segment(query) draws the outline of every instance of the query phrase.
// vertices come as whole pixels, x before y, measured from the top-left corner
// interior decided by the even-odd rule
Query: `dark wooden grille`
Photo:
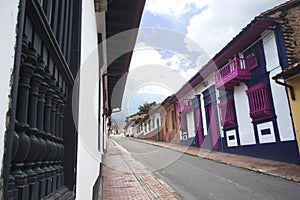
[[[80,25],[80,17],[81,1],[27,0],[26,5],[23,27],[19,73],[14,75],[19,79],[17,96],[12,97],[16,102],[15,120],[9,123],[14,123],[14,129],[9,132],[7,137],[11,137],[13,142],[8,154],[9,172],[6,176],[6,190],[4,195],[6,199],[28,199],[57,198],[65,199],[74,198],[76,159],[77,136],[71,109],[71,99],[74,82],[74,75],[79,65],[79,43],[80,33],[77,29]],[[71,50],[74,46],[78,48]]]

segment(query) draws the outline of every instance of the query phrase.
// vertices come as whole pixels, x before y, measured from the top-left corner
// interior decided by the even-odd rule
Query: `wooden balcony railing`
[[[236,56],[223,67],[215,73],[216,87],[218,89],[224,87],[227,89],[233,89],[233,87],[240,84],[240,82],[243,82],[251,79],[251,75],[250,70],[253,69],[258,66],[257,59],[250,55],[245,58],[246,59],[240,58]]]
[[[249,104],[250,110],[250,117],[254,120],[260,120],[270,118],[272,117],[272,113],[269,100],[267,88],[267,85],[263,83],[261,83],[247,90],[246,93],[248,97]]]
[[[220,116],[220,121],[223,128],[230,128],[235,126],[236,124],[234,118],[233,105],[233,101],[231,100],[226,100],[222,102],[217,106],[219,106]]]

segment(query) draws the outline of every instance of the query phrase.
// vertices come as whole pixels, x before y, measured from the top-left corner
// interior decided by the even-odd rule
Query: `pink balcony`
[[[247,56],[245,59],[239,58],[236,56],[234,56],[234,59],[228,62],[226,65],[216,72],[215,76],[216,84],[216,88],[218,89],[222,87],[223,86],[227,89],[233,89],[233,87],[240,84],[240,82],[243,82],[251,79],[251,75],[250,70],[258,66],[257,60],[256,58],[251,56]]]
[[[178,107],[178,112],[182,113],[184,113],[182,114],[187,113],[192,111],[192,101],[189,99],[183,99],[179,102]]]
[[[261,83],[247,90],[246,93],[248,97],[249,104],[250,110],[250,117],[254,120],[260,120],[270,118],[272,117],[272,113],[271,109],[268,95],[267,86],[266,84]]]
[[[220,118],[221,126],[222,124],[223,128],[231,128],[235,126],[236,124],[234,118],[234,112],[233,101],[231,100],[226,100],[222,102],[217,106],[219,106]]]

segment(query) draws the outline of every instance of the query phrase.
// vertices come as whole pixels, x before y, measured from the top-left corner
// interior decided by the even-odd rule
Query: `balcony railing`
[[[222,102],[217,106],[219,106],[220,116],[220,121],[223,128],[230,128],[235,126],[236,125],[234,116],[234,112],[233,101],[231,100],[227,100]]]
[[[233,89],[233,87],[240,84],[240,82],[243,82],[251,79],[251,75],[250,70],[258,66],[257,59],[250,55],[245,58],[245,59],[234,56],[233,60],[232,60],[226,64],[226,65],[216,72],[215,76],[216,82],[216,88],[218,89],[223,86],[227,89]]]
[[[260,120],[270,118],[272,117],[272,113],[270,105],[269,97],[268,96],[267,85],[262,83],[261,83],[247,90],[246,93],[248,97],[249,104],[250,110],[250,117],[254,120]]]
[[[178,111],[181,113],[187,113],[192,111],[192,100],[188,99],[182,99],[179,103]]]

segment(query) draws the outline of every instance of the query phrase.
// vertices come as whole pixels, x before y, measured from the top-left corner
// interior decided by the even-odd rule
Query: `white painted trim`
[[[276,142],[275,134],[273,124],[272,122],[265,122],[267,123],[258,124],[257,127],[258,135],[259,139],[259,143],[262,144],[268,143],[272,143]],[[266,130],[264,129],[269,129],[270,133],[271,134],[264,135],[262,134],[262,130]]]
[[[226,135],[227,145],[229,147],[233,147],[238,146],[236,131],[237,130],[229,130],[231,131],[226,131]],[[234,140],[229,140],[229,136],[234,136]]]
[[[278,125],[278,129],[279,133],[280,141],[291,141],[295,140],[295,136],[293,126],[288,99],[286,91],[286,88],[282,86],[275,83],[275,81],[271,81],[270,85],[271,87],[271,91],[273,99],[275,111],[275,115],[277,116],[276,120]],[[278,68],[270,72],[270,76],[270,80],[272,80],[271,78],[282,71]]]
[[[285,87],[279,85],[274,82],[271,78],[282,71],[280,65],[277,45],[275,36],[274,31],[270,31],[264,34],[263,41],[263,47],[265,56],[266,64],[266,70],[271,73],[269,75],[271,91],[273,99],[274,105],[275,113],[277,117],[277,121],[280,139],[282,141],[290,141],[295,140],[295,137],[292,122],[287,94]]]
[[[251,145],[256,144],[254,130],[253,126],[251,122],[252,120],[249,115],[250,111],[249,105],[248,103],[248,99],[246,95],[247,86],[243,83],[241,85],[234,88],[234,93],[235,105],[237,120],[239,131],[240,145]]]
[[[202,122],[203,128],[203,135],[206,136],[208,135],[207,128],[206,113],[204,103],[203,94],[201,93],[202,94],[198,94],[200,95],[201,107]]]
[[[262,40],[263,42],[263,47],[265,56],[266,64],[266,69],[267,71],[271,71],[280,66],[277,44],[276,45],[276,40],[275,36],[274,31],[268,31],[264,36]]]
[[[193,112],[190,112],[186,114],[187,126],[188,134],[188,138],[191,138],[196,136],[195,129],[194,119],[194,115]]]

